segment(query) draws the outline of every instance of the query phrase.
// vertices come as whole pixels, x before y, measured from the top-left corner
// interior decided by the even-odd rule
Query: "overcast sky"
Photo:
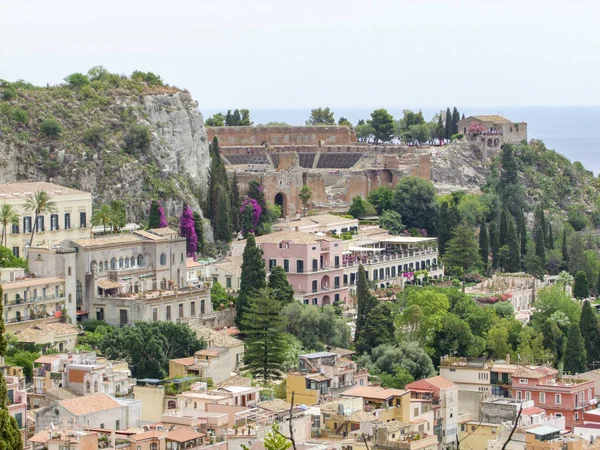
[[[427,107],[442,105],[600,105],[600,34],[598,28],[600,1],[565,0],[477,0],[255,0],[167,1],[107,0],[95,1],[53,0],[0,0],[0,79],[24,79],[37,84],[57,84],[68,74],[102,64],[113,72],[130,74],[135,69],[159,73],[167,83],[190,90],[202,109],[237,107],[257,108],[350,107],[392,106]]]

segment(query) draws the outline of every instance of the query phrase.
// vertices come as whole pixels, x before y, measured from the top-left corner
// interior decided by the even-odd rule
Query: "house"
[[[187,277],[186,281],[188,286],[201,287],[203,282],[199,276],[200,269],[202,268],[202,264],[199,263],[192,258],[187,257],[186,260]]]
[[[161,380],[155,379],[137,379],[138,384],[133,387],[133,399],[142,401],[142,407],[141,418],[143,422],[147,422],[155,423],[160,422],[163,414],[166,409],[177,409],[175,396],[167,400],[164,387]],[[169,406],[168,402],[172,403]]]
[[[343,249],[343,241],[334,238],[296,231],[281,231],[257,237],[256,244],[262,251],[268,275],[273,267],[281,266],[287,274],[287,278],[294,290],[295,298],[304,303],[322,306],[341,302],[346,303],[349,299],[347,286],[343,285],[343,269],[342,265]],[[232,245],[232,251],[234,255],[241,255],[247,241],[243,240]]]
[[[522,365],[511,375],[512,383],[511,396],[517,400],[533,400],[536,406],[545,410],[547,414],[565,418],[565,425],[567,429],[572,430],[574,426],[583,424],[584,412],[594,408],[596,403],[595,396],[595,382],[583,379],[576,376],[565,376],[559,378],[557,369],[546,366],[526,366]]]
[[[26,449],[37,450],[61,450],[65,449],[76,450],[95,450],[99,448],[99,436],[97,432],[85,430],[83,427],[63,426],[59,424],[55,425],[40,431],[29,439],[28,438]]]
[[[240,287],[241,277],[242,255],[236,256],[229,256],[218,261],[205,266],[206,276],[213,284],[217,282],[229,292],[233,293],[238,292]]]
[[[47,391],[63,387],[65,382],[63,374],[64,370],[64,366],[68,363],[68,355],[64,354],[52,354],[41,356],[34,361],[33,376],[33,385],[31,394],[29,397],[31,408],[37,408],[45,397]]]
[[[294,372],[287,374],[286,381],[286,398],[288,402],[292,403],[292,393],[293,395],[293,403],[309,405],[314,405],[323,402],[331,397],[331,390],[332,382],[331,378],[320,373],[308,373]]]
[[[341,397],[354,397],[363,399],[363,408],[368,411],[373,409],[384,408],[397,408],[401,415],[397,418],[408,423],[410,416],[410,405],[411,395],[408,390],[385,388],[378,386],[357,386],[341,393]]]
[[[331,389],[340,389],[355,386],[366,386],[368,383],[368,371],[358,368],[355,362],[349,359],[340,357],[335,353],[331,352],[317,352],[313,353],[305,354],[299,356],[299,371],[309,373],[321,373],[328,377],[332,380]]]
[[[527,139],[527,123],[523,122],[515,123],[499,115],[479,115],[475,116],[471,116],[461,119],[458,123],[458,132],[481,141],[482,145],[489,147],[498,147],[502,144],[507,143],[517,143]]]
[[[219,331],[203,326],[199,326],[195,324],[190,324],[192,329],[195,331],[198,338],[203,340],[207,345],[206,351],[202,353],[198,354],[198,363],[202,366],[203,370],[198,369],[195,374],[199,376],[201,371],[205,376],[201,378],[211,377],[216,384],[220,383],[230,377],[234,371],[236,373],[243,362],[244,348],[244,342],[229,334],[235,328],[225,328]]]
[[[25,434],[25,429],[27,425],[26,421],[27,407],[27,392],[21,385],[19,378],[14,376],[6,376],[5,380],[7,392],[8,403],[7,407],[10,416],[16,420],[18,427],[22,430],[22,434]]]
[[[456,384],[460,390],[470,390],[489,393],[495,396],[506,397],[510,395],[510,387],[511,381],[510,376],[519,366],[510,364],[510,355],[507,355],[508,362],[500,360],[496,361],[490,360],[484,357],[476,358],[455,357],[445,356],[441,357],[440,361],[439,370],[440,376]]]
[[[239,407],[243,409],[250,407],[255,407],[258,402],[260,389],[259,387],[236,386],[230,386],[213,390],[208,390],[206,383],[200,382],[192,385],[189,391],[181,393],[177,395],[177,409],[188,414],[193,414],[196,412],[206,412],[209,405],[213,404]]]
[[[14,207],[20,215],[19,222],[6,230],[7,248],[11,249],[14,255],[24,257],[25,251],[29,246],[33,226],[37,226],[32,247],[40,245],[55,246],[66,240],[90,237],[88,222],[92,213],[92,198],[90,193],[45,182],[25,182],[18,183],[0,184],[0,202]],[[33,213],[26,208],[27,199],[39,191],[45,191],[56,206],[55,211],[35,217]]]
[[[540,426],[540,427],[526,430],[526,450],[581,450],[586,440],[573,434],[562,434],[559,429],[548,426]]]
[[[139,426],[141,422],[141,402],[137,400],[116,399],[104,393],[98,393],[56,402],[50,406],[36,410],[35,417],[36,433],[54,424],[66,419],[70,423],[87,427],[112,430],[120,430]]]
[[[192,376],[196,376],[204,380],[210,379],[217,384],[222,382],[229,378],[234,371],[238,370],[243,354],[243,342],[241,345],[241,352],[237,343],[234,347],[221,347],[213,346],[196,352],[193,357],[173,359],[169,361],[169,378]],[[234,338],[230,338],[233,340],[242,342]]]
[[[42,325],[59,322],[63,313],[74,319],[75,313],[75,306],[72,302],[75,295],[74,276],[71,284],[64,277],[54,276],[37,277],[33,272],[28,276],[22,268],[5,268],[0,270],[0,284],[3,290],[4,320],[7,332],[14,333],[34,325]]]
[[[431,399],[432,403],[432,407],[436,412],[436,426],[434,431],[437,435],[443,449],[447,449],[453,447],[455,443],[457,431],[458,405],[458,386],[454,383],[441,376],[435,376],[407,384],[405,388],[411,392],[412,398],[421,399]]]
[[[472,450],[486,450],[488,441],[492,439],[495,439],[501,430],[503,424],[495,423],[489,423],[478,421],[470,421],[460,424],[458,432],[458,438],[461,445]]]
[[[339,234],[358,231],[358,219],[339,216],[332,214],[326,213],[307,216],[293,220],[279,222],[273,225],[275,231],[297,231],[309,233],[328,233]]]
[[[40,323],[21,330],[15,333],[15,337],[18,339],[19,343],[37,345],[44,347],[46,351],[50,350],[62,352],[74,350],[76,344],[77,338],[81,331],[78,327],[67,323],[58,322],[54,323]]]

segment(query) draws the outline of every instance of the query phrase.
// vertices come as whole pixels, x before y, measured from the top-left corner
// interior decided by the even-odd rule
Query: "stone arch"
[[[392,185],[393,183],[393,174],[390,170],[386,169],[385,169],[381,172],[381,176],[380,179],[382,183],[380,184],[387,184]]]
[[[329,275],[326,275],[322,277],[321,282],[321,289],[325,288],[329,289],[331,287],[331,283]]]
[[[287,215],[287,198],[285,194],[281,192],[280,192],[275,195],[274,200],[274,204],[280,206],[281,208],[281,217],[285,218]]]
[[[499,146],[499,142],[500,142],[498,138],[494,139],[494,145],[495,147]]]
[[[322,305],[329,305],[331,302],[330,297],[328,295],[324,295],[322,299]]]
[[[492,147],[493,143],[493,141],[490,137],[487,141],[487,145],[488,147]]]

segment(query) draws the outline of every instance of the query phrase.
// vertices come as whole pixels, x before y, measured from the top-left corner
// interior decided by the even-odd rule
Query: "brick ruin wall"
[[[294,126],[282,127],[255,126],[250,127],[206,127],[209,143],[216,136],[221,147],[240,146],[305,145],[345,145],[356,143],[356,136],[353,130],[345,126],[332,126],[298,127]]]
[[[353,153],[376,154],[392,154],[403,155],[412,153],[414,149],[401,145],[374,145],[355,143],[348,145],[271,145],[267,147],[258,145],[249,145],[225,146],[220,144],[220,151],[222,155],[249,154],[264,155],[268,153],[286,153],[290,152],[301,153]]]

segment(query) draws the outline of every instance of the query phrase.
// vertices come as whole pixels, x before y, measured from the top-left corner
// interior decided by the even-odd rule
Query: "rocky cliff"
[[[178,215],[184,201],[197,208],[203,188],[206,184],[209,163],[208,144],[202,116],[197,104],[187,92],[158,83],[152,83],[102,72],[93,76],[85,76],[83,82],[42,88],[20,82],[10,83],[0,81],[0,183],[21,180],[44,180],[92,192],[96,205],[116,200],[126,200],[129,220],[137,221],[144,220],[150,199],[162,200],[168,215]]]

